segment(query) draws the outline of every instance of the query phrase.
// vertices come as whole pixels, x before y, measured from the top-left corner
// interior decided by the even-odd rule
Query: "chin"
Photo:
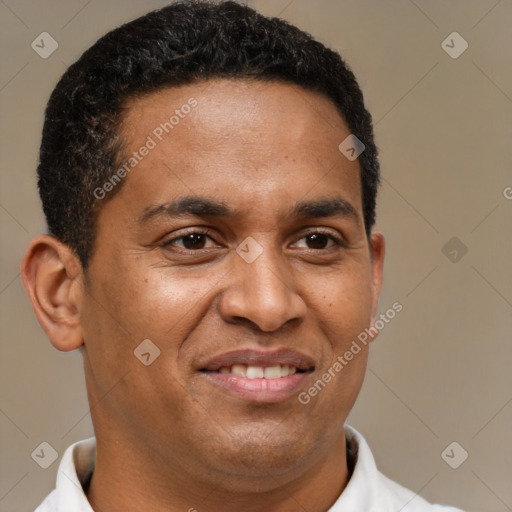
[[[218,457],[217,450],[208,451],[209,456],[214,456],[215,460],[210,460],[210,464],[216,465],[217,471],[223,472],[231,477],[227,479],[226,484],[235,485],[240,492],[260,492],[267,491],[278,486],[277,477],[280,485],[287,480],[286,476],[289,475],[290,480],[297,477],[297,473],[303,472],[313,463],[312,458],[318,451],[318,447],[314,440],[298,434],[293,438],[289,436],[272,436],[272,429],[265,433],[261,430],[256,434],[240,436],[239,440],[232,439],[227,449],[220,449],[224,456]],[[219,461],[223,462],[219,468]]]

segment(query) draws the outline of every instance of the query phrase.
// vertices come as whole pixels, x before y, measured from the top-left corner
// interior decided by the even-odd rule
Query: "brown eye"
[[[304,237],[307,241],[308,247],[312,249],[325,249],[328,245],[329,241],[332,240],[330,236],[320,233],[315,233]]]
[[[206,236],[202,234],[194,233],[182,237],[183,242],[183,246],[187,249],[203,249],[206,241]]]
[[[342,240],[333,234],[321,231],[316,231],[302,236],[294,245],[300,249],[323,250],[332,249],[336,247],[343,248],[345,245]]]
[[[187,234],[180,236],[168,241],[163,244],[164,247],[170,247],[168,246],[177,247],[178,249],[193,250],[199,250],[207,248],[210,248],[214,246],[213,241],[207,234],[199,232],[192,232]]]

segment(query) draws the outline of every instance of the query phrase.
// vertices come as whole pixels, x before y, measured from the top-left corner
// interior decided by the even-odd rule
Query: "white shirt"
[[[362,435],[346,424],[345,431],[348,446],[347,455],[349,463],[354,468],[347,485],[335,503],[327,512],[463,512],[459,509],[440,505],[432,505],[419,496],[389,479],[379,472],[369,447]],[[82,487],[89,481],[93,471],[96,449],[95,437],[76,443],[67,448],[60,463],[55,488],[34,512],[93,512]]]

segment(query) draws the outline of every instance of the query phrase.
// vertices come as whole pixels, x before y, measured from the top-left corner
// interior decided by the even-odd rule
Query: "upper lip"
[[[224,353],[214,357],[207,362],[200,370],[216,371],[223,367],[230,367],[237,364],[243,365],[265,367],[284,365],[293,366],[300,370],[308,370],[315,367],[315,362],[308,356],[294,350],[283,348],[270,351],[261,351],[248,349],[246,350],[238,350]]]

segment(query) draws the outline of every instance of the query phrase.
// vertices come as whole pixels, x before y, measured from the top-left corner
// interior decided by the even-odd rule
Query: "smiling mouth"
[[[210,373],[231,374],[239,377],[243,377],[249,379],[266,379],[270,380],[284,378],[295,374],[306,373],[314,371],[314,367],[310,367],[309,369],[301,369],[294,366],[285,365],[265,366],[267,367],[240,364],[236,364],[229,367],[225,365],[217,370],[210,370],[204,369],[200,371]]]
[[[237,350],[217,355],[206,362],[202,362],[198,368],[199,374],[205,378],[205,382],[228,394],[246,403],[277,403],[289,400],[304,387],[315,370],[315,361],[312,357],[293,349],[283,347],[269,351],[257,350],[250,348]]]

